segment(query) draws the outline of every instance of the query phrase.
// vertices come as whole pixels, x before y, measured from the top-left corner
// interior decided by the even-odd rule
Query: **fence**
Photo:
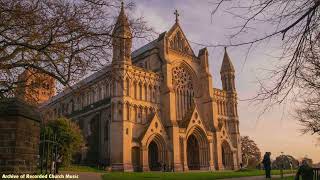
[[[313,168],[314,176],[314,178],[312,179],[316,180],[320,180],[320,168]]]
[[[48,132],[46,133],[44,129],[41,133],[40,138],[40,160],[39,167],[40,165],[41,174],[43,173],[47,174],[48,173],[55,174],[57,170],[57,163],[56,165],[58,158],[58,147],[59,145],[57,141],[57,137],[56,132]]]

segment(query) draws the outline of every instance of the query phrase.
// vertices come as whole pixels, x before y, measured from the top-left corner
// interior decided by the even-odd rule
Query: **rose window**
[[[191,77],[185,69],[181,67],[177,67],[173,69],[173,74],[172,79],[174,87],[178,89],[193,89],[192,81]]]

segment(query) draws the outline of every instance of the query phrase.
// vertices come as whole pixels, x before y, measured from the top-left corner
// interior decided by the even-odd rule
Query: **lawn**
[[[294,180],[295,177],[293,176],[288,176],[290,177],[285,177],[281,179],[282,178],[275,178],[275,180]]]
[[[104,180],[139,180],[143,179],[172,180],[178,179],[189,180],[207,180],[220,179],[238,177],[255,176],[264,175],[264,171],[260,170],[243,170],[241,171],[226,171],[204,172],[185,172],[187,173],[181,172],[172,173],[170,172],[144,172],[140,173],[136,172],[132,173],[125,173],[115,172],[104,174],[103,177]],[[280,170],[273,170],[271,175],[275,175],[280,174]],[[290,171],[286,171],[283,173],[293,173]],[[290,180],[294,178],[286,178],[286,180]]]
[[[92,172],[103,173],[107,173],[107,171],[102,170],[96,167],[85,166],[75,165],[71,165],[68,167],[62,167],[58,170],[60,171],[64,171],[79,172]]]

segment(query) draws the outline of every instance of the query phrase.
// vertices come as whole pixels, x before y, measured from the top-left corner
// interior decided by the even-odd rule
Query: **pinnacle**
[[[113,31],[113,34],[123,35],[129,33],[131,36],[131,33],[128,20],[126,15],[125,12],[124,8],[124,4],[125,3],[121,2],[121,9],[118,17],[117,20],[115,27]]]
[[[231,61],[227,51],[227,47],[224,47],[225,50],[222,64],[220,72],[235,72],[235,70],[233,65]]]

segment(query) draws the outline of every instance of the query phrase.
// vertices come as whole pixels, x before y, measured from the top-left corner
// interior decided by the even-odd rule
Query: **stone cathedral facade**
[[[103,162],[116,171],[147,171],[160,170],[165,165],[167,169],[177,171],[238,169],[241,159],[239,124],[237,109],[237,95],[235,87],[235,70],[226,51],[224,55],[221,70],[222,89],[214,88],[209,66],[208,52],[206,48],[200,50],[197,56],[193,51],[184,33],[180,27],[177,14],[175,23],[169,31],[160,34],[158,38],[135,51],[131,52],[132,36],[127,17],[122,7],[113,32],[113,56],[112,63],[101,70],[76,84],[72,90],[67,90],[53,97],[41,107],[43,113],[47,118],[52,119],[61,116],[69,117],[78,123],[81,128],[86,139],[86,146],[78,157],[79,163],[95,164]]]

